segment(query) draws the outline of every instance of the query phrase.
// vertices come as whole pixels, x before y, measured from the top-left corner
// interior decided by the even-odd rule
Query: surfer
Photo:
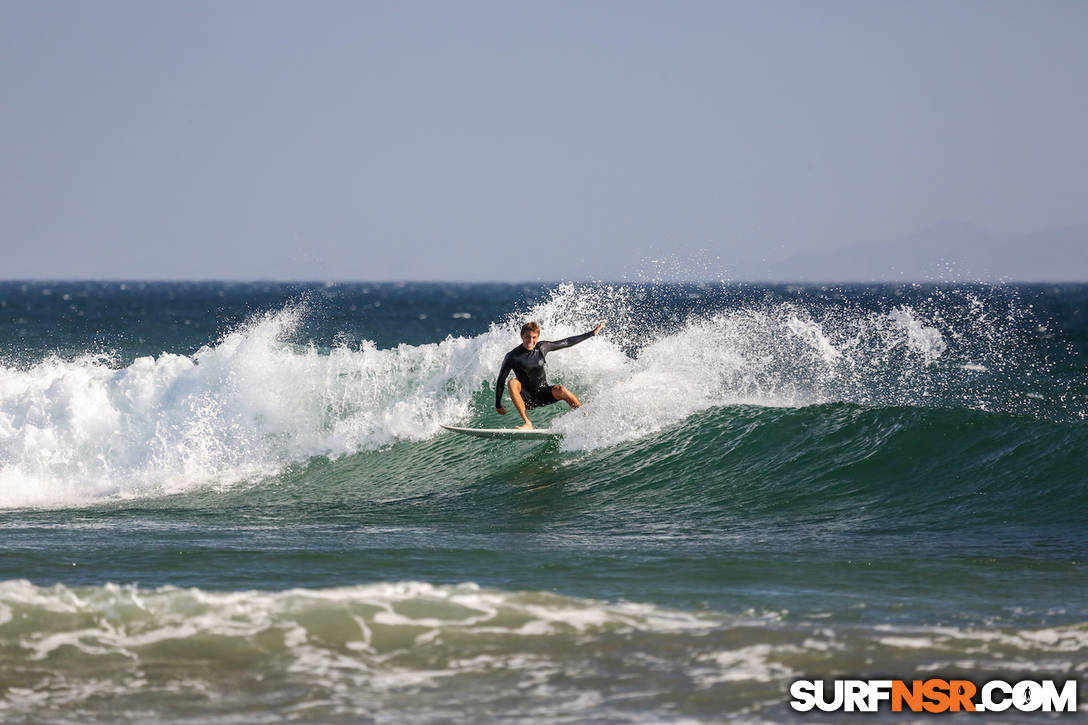
[[[604,320],[592,331],[556,341],[538,341],[541,327],[535,322],[528,322],[521,329],[522,344],[507,353],[503,361],[496,384],[496,410],[504,416],[508,412],[502,404],[503,390],[510,372],[514,372],[515,378],[509,381],[509,391],[515,407],[524,422],[514,428],[527,430],[533,427],[526,410],[551,404],[562,400],[568,403],[572,409],[580,407],[581,403],[575,395],[562,385],[548,386],[545,370],[545,357],[548,352],[572,346],[598,334],[608,321]]]

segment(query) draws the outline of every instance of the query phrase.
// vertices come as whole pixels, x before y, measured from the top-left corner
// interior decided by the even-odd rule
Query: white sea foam
[[[174,354],[140,358],[119,370],[104,356],[65,360],[50,358],[28,368],[0,368],[0,507],[72,505],[110,497],[169,493],[207,485],[222,486],[276,472],[288,463],[319,455],[335,457],[383,445],[397,439],[422,439],[437,432],[439,422],[464,417],[480,381],[492,374],[485,362],[502,355],[489,334],[474,339],[452,338],[437,344],[379,350],[371,343],[324,352],[288,343],[302,316],[293,308],[257,319],[190,357]]]
[[[914,404],[928,395],[925,371],[938,360],[947,347],[940,330],[926,324],[903,306],[888,313],[857,315],[817,320],[797,305],[779,304],[768,307],[742,308],[694,318],[649,338],[633,357],[618,356],[619,347],[588,345],[581,374],[591,392],[590,403],[553,425],[566,434],[563,447],[573,450],[606,446],[650,434],[714,407],[737,405],[792,407],[839,401],[867,404]],[[619,337],[638,333],[629,327]]]
[[[413,581],[381,583],[329,589],[296,589],[279,592],[216,592],[167,586],[152,590],[111,584],[75,589],[60,585],[42,588],[24,580],[0,581],[0,611],[9,615],[0,621],[0,640],[8,636],[3,629],[16,612],[41,620],[41,632],[18,627],[18,644],[31,660],[41,660],[63,647],[72,647],[87,654],[134,653],[160,643],[213,636],[242,639],[258,637],[272,629],[281,632],[280,643],[287,650],[308,646],[315,636],[328,645],[379,654],[406,649],[450,631],[518,637],[634,631],[669,633],[707,631],[721,624],[721,619],[662,609],[647,604],[602,602],[539,592],[511,592],[482,588],[473,583],[445,586]]]
[[[721,617],[658,609],[652,605],[616,604],[539,592],[509,592],[465,584],[441,587],[422,582],[399,582],[313,590],[217,592],[167,587],[151,590],[131,586],[37,587],[25,581],[0,581],[0,606],[12,610],[15,621],[0,622],[0,678],[10,683],[0,694],[0,718],[100,720],[106,711],[116,721],[173,718],[203,720],[254,708],[254,701],[316,721],[385,717],[398,721],[431,720],[432,708],[456,708],[482,717],[505,708],[511,691],[532,699],[534,690],[549,689],[551,695],[525,701],[531,721],[555,710],[556,702],[602,696],[580,685],[582,675],[597,676],[594,668],[630,637],[690,636],[697,643],[722,623]],[[627,677],[617,684],[620,698],[643,679]],[[608,668],[598,676],[614,679]]]
[[[593,699],[592,713],[602,717],[628,700],[647,713],[668,713],[696,692],[722,714],[779,696],[783,686],[801,673],[841,672],[857,666],[857,652],[866,652],[872,669],[909,675],[956,667],[984,673],[1004,670],[1078,671],[1088,646],[1086,624],[1075,622],[1039,628],[947,627],[808,623],[779,615],[673,610],[646,603],[617,603],[537,591],[505,591],[472,584],[438,585],[413,580],[323,589],[217,592],[167,586],[153,589],[108,584],[94,587],[36,586],[24,580],[0,581],[0,650],[0,677],[10,685],[0,693],[0,713],[6,719],[98,719],[146,720],[150,712],[190,720],[206,720],[260,702],[277,709],[294,708],[324,722],[348,712],[371,720],[379,713],[423,720],[445,706],[487,721],[498,712],[510,713],[512,693],[530,721],[546,721],[561,704]],[[144,712],[143,716],[117,717],[118,709]]]
[[[943,333],[910,308],[900,306],[885,314],[844,312],[818,318],[797,305],[785,303],[721,310],[648,326],[635,321],[649,302],[633,300],[630,288],[559,286],[548,299],[520,315],[513,315],[476,337],[382,349],[367,341],[322,351],[290,342],[304,328],[304,308],[292,307],[259,317],[189,357],[170,353],[140,358],[119,369],[108,357],[50,358],[28,368],[0,367],[0,507],[70,506],[112,498],[169,494],[207,486],[223,487],[273,474],[316,455],[334,458],[380,447],[398,440],[420,440],[440,434],[440,425],[491,415],[489,391],[503,355],[517,344],[517,329],[526,318],[540,322],[547,340],[582,333],[604,316],[611,319],[602,336],[549,356],[549,376],[573,389],[588,405],[552,423],[566,434],[566,449],[590,449],[648,435],[713,407],[729,405],[797,406],[832,401],[909,404],[928,395],[926,371],[947,349]]]

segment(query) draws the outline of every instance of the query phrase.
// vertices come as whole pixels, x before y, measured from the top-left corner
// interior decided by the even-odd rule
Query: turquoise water
[[[800,678],[862,676],[1066,679],[1083,676],[1088,648],[1088,475],[1087,286],[980,286],[767,287],[724,285],[377,285],[1,283],[0,293],[0,715],[5,721],[440,722],[699,722],[803,720],[787,708],[789,681]],[[584,331],[607,316],[603,335],[549,357],[549,376],[580,394],[583,408],[534,411],[534,421],[565,431],[562,442],[500,442],[449,435],[439,425],[513,426],[493,410],[493,379],[523,320],[536,319],[548,340]]]

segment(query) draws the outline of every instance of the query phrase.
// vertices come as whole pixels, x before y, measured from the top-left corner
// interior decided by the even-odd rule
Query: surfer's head
[[[527,322],[522,328],[520,333],[523,345],[526,349],[531,350],[535,348],[540,332],[540,326],[535,322]]]

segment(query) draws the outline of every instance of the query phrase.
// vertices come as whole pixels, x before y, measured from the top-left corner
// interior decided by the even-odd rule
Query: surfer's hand
[[[497,406],[496,409],[501,415],[505,415],[508,413],[507,412],[506,408],[501,406]]]
[[[596,336],[601,330],[607,322],[607,318],[606,320],[601,321],[593,331],[593,335]]]

